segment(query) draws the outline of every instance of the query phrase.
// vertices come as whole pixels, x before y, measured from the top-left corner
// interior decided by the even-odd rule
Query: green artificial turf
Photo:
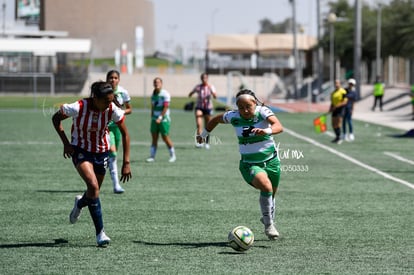
[[[102,187],[101,198],[105,228],[112,241],[108,248],[96,248],[93,224],[86,208],[77,223],[71,226],[68,219],[76,195],[83,192],[85,185],[77,174],[70,160],[62,158],[63,147],[52,126],[51,117],[55,107],[48,97],[45,108],[1,109],[0,153],[0,252],[0,274],[414,274],[414,218],[413,189],[353,163],[323,148],[292,136],[287,132],[275,136],[282,159],[282,176],[277,198],[278,211],[276,221],[281,237],[275,241],[269,241],[263,233],[258,202],[259,192],[243,182],[238,170],[239,155],[236,139],[231,125],[219,125],[212,134],[212,145],[210,150],[194,148],[194,118],[191,112],[172,110],[171,137],[176,147],[177,161],[169,164],[166,146],[160,141],[155,163],[146,163],[150,142],[148,110],[135,109],[127,119],[131,140],[132,181],[122,185],[127,190],[123,195],[113,194],[109,174]],[[315,141],[394,177],[414,184],[413,166],[386,156],[383,151],[393,152],[413,161],[413,140],[390,137],[401,131],[366,123],[354,122],[356,140],[352,143],[345,142],[339,146],[330,142],[332,136],[314,133],[312,122],[314,114],[276,114],[285,128]],[[238,253],[227,246],[227,234],[236,225],[245,225],[255,233],[255,244],[245,253]],[[67,135],[70,130],[70,120],[64,122]]]

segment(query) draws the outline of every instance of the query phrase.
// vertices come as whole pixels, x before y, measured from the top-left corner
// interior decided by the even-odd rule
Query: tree
[[[290,18],[286,19],[286,20],[280,23],[272,23],[272,21],[266,18],[261,20],[260,19],[259,25],[260,23],[260,29],[259,33],[290,33],[292,30],[292,19]]]
[[[391,56],[389,55],[399,56],[407,58],[414,58],[414,16],[413,12],[414,8],[414,3],[409,0],[395,0],[390,3],[390,5],[383,8],[383,33],[382,37],[385,37],[383,44],[383,50],[384,56]]]

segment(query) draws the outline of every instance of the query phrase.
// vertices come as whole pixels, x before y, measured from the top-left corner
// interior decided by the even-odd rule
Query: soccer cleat
[[[354,141],[355,139],[354,134],[352,133],[350,134],[349,135],[349,139],[350,141]]]
[[[107,246],[110,242],[110,238],[105,234],[104,230],[103,230],[96,236],[97,244],[99,247],[103,247]]]
[[[176,158],[175,154],[171,156],[169,160],[170,164],[171,163],[176,161]]]
[[[114,193],[119,194],[121,194],[125,192],[125,191],[121,186],[117,186],[119,187],[114,188]]]
[[[197,148],[201,148],[205,145],[202,143],[196,143],[195,146]]]
[[[278,232],[273,224],[269,224],[271,225],[265,225],[265,235],[271,240],[273,240],[279,237],[279,232]]]
[[[75,198],[75,201],[74,206],[70,214],[69,219],[71,224],[73,224],[77,222],[80,216],[81,212],[82,209],[77,207],[78,202],[82,197],[81,195],[77,195]]]
[[[152,157],[150,157],[146,159],[146,162],[150,163],[155,161],[156,160]]]

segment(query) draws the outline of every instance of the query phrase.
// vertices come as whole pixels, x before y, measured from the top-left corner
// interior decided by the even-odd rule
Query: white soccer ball
[[[233,248],[234,250],[239,251],[245,251],[247,250],[253,245],[254,241],[254,235],[253,233],[248,227],[244,226],[238,226],[234,228],[229,232],[228,237],[229,246]]]

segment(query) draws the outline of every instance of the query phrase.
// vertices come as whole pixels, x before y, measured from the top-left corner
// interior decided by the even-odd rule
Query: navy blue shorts
[[[212,109],[196,108],[195,109],[196,111],[199,110],[201,111],[203,115],[212,115],[213,111]]]
[[[72,156],[72,161],[75,167],[81,163],[85,161],[89,162],[93,164],[95,174],[104,175],[105,175],[108,162],[108,160],[109,152],[101,153],[92,153],[84,150],[76,146],[73,146],[74,150],[74,154]]]

